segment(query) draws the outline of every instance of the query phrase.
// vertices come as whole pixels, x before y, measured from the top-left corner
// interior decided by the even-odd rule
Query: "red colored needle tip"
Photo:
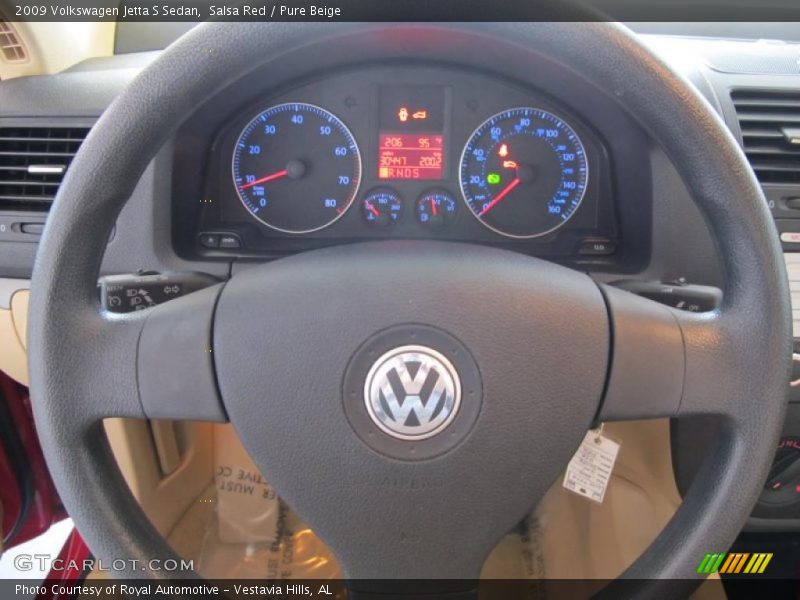
[[[239,189],[242,190],[252,187],[261,183],[263,183],[287,176],[289,170],[285,169],[277,172],[239,186]]]

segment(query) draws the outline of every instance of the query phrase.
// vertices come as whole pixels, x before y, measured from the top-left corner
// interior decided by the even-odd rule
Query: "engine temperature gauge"
[[[424,193],[418,198],[415,209],[417,220],[424,226],[434,228],[441,228],[453,221],[455,218],[457,210],[457,202],[451,194],[445,191],[437,190],[433,190]]]
[[[398,221],[402,214],[403,203],[399,195],[389,188],[380,188],[370,191],[362,201],[362,214],[368,225],[380,227],[388,226]]]

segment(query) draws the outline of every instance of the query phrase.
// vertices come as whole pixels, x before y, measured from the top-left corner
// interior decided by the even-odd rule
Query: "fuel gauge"
[[[418,222],[424,226],[436,229],[441,228],[452,222],[456,218],[458,204],[453,196],[449,192],[441,190],[432,190],[422,194],[417,200],[415,212]]]
[[[403,203],[400,197],[396,192],[389,188],[380,188],[371,191],[362,201],[362,215],[368,225],[378,227],[387,227],[399,220],[402,214]]]

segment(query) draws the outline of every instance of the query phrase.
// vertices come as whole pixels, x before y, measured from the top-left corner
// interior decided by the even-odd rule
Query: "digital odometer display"
[[[390,85],[381,86],[379,96],[379,125],[377,167],[380,180],[440,180],[444,178],[446,89],[440,86]]]
[[[552,232],[566,223],[575,213],[583,200],[588,178],[588,163],[584,147],[575,131],[561,118],[544,110],[533,108],[515,108],[497,114],[486,120],[473,134],[464,148],[460,166],[460,182],[465,201],[476,218],[487,227],[505,236],[516,238],[532,238]]]
[[[379,138],[379,179],[413,179],[436,180],[443,178],[443,138],[442,134],[434,135],[422,133],[380,133]]]

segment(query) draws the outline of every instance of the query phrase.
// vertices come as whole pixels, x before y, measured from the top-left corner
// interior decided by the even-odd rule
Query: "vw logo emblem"
[[[439,352],[425,346],[409,345],[396,348],[382,355],[373,365],[367,375],[364,390],[365,405],[372,420],[382,431],[395,438],[412,441],[430,438],[443,430],[453,421],[460,407],[461,395],[461,384],[457,373],[451,362]]]

